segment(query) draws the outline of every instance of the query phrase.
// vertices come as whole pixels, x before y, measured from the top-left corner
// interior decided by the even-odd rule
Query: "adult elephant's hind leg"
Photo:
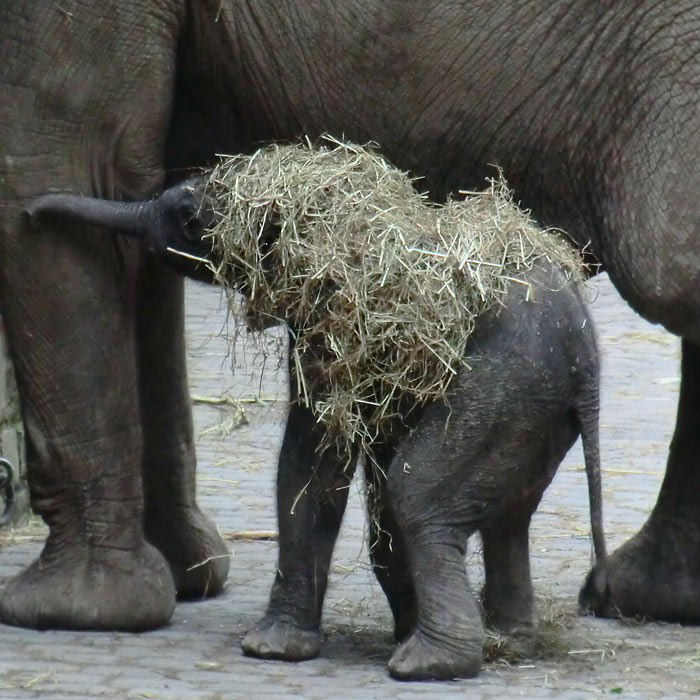
[[[0,599],[0,619],[7,624],[38,628],[143,630],[165,624],[172,613],[175,601],[172,576],[162,555],[142,538],[143,505],[140,472],[142,443],[138,412],[133,319],[133,271],[136,267],[138,251],[92,232],[73,235],[82,245],[66,245],[66,233],[24,230],[18,212],[0,221],[0,257],[3,262],[0,281],[3,311],[20,390],[27,437],[28,474],[33,508],[49,526],[49,537],[37,561],[6,584]]]
[[[137,315],[137,331],[139,394],[144,446],[142,459],[145,502],[145,531],[147,539],[165,555],[173,574],[178,598],[192,598],[218,594],[222,590],[229,569],[229,552],[215,526],[199,509],[196,500],[196,464],[184,342],[183,282],[181,277],[163,267],[152,258],[145,263],[139,287]]]
[[[602,597],[585,587],[582,593],[582,603],[603,616],[645,616],[659,619],[700,623],[700,347],[688,341],[682,341],[682,379],[676,427],[671,446],[666,475],[656,504],[648,520],[639,532],[611,555],[608,567],[608,587]]]
[[[258,657],[297,661],[313,658],[319,653],[322,639],[320,628],[321,615],[332,553],[345,509],[354,468],[354,456],[337,456],[333,446],[319,455],[318,448],[322,433],[314,415],[306,408],[292,402],[279,459],[277,479],[277,506],[279,529],[279,560],[267,611],[261,621],[244,636],[241,645],[245,654]]]

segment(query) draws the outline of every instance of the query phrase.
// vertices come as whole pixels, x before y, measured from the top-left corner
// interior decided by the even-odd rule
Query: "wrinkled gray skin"
[[[183,348],[181,279],[144,254],[135,242],[91,235],[86,227],[74,226],[69,237],[58,223],[33,234],[22,217],[22,203],[46,192],[67,192],[123,200],[145,200],[220,153],[250,151],[260,142],[328,132],[358,142],[375,139],[393,163],[422,176],[435,199],[459,188],[479,188],[498,163],[521,201],[543,225],[562,227],[598,258],[622,294],[638,312],[683,337],[679,410],[666,473],[657,503],[642,530],[612,555],[603,611],[693,622],[700,620],[700,248],[698,236],[700,174],[699,1],[640,0],[623,3],[586,0],[400,0],[327,2],[323,0],[65,0],[61,3],[16,0],[0,3],[0,300],[17,374],[27,432],[32,504],[51,526],[41,560],[8,584],[0,598],[0,619],[23,626],[136,629],[165,623],[172,611],[174,586],[193,595],[221,588],[225,558],[191,570],[192,563],[223,553],[223,545],[195,506],[194,455]],[[279,569],[257,653],[264,654],[265,629],[275,650],[281,638],[296,650],[307,636],[316,639],[325,574],[345,494],[323,501],[306,498],[289,530],[281,533]],[[292,417],[280,461],[280,494],[298,492],[314,467],[311,419],[299,408]]]
[[[529,568],[528,535],[529,521],[558,465],[580,432],[582,437],[589,484],[593,538],[597,565],[588,585],[599,596],[605,595],[606,557],[603,533],[598,433],[598,359],[592,325],[579,291],[559,270],[544,262],[525,277],[531,288],[511,282],[504,310],[481,318],[466,350],[466,367],[451,383],[446,402],[431,404],[407,425],[397,425],[370,449],[380,468],[374,475],[367,466],[372,534],[370,545],[374,568],[394,613],[396,637],[405,638],[388,665],[396,678],[417,680],[471,677],[480,670],[484,635],[478,603],[470,591],[465,565],[467,538],[478,530],[482,536],[486,578],[482,598],[486,620],[511,638],[513,648],[526,652],[533,642],[533,595]],[[171,248],[193,256],[212,255],[210,242],[199,237],[212,214],[201,201],[202,180],[173,187],[152,202],[130,204],[64,195],[41,196],[26,208],[33,227],[58,219],[74,225],[86,223],[142,240],[151,252],[168,260]],[[312,611],[309,628],[301,634],[282,627],[273,603],[264,622],[245,636],[242,649],[250,655],[298,659],[317,654],[321,642],[318,624],[328,571],[310,581],[305,576],[315,563],[306,547],[297,552],[297,599]],[[332,449],[321,457],[308,452],[303,456],[319,470],[309,484],[300,486],[280,472],[279,533],[298,533],[294,503],[301,492],[321,505],[332,504],[335,494],[346,491],[353,470]],[[301,415],[309,412],[293,402],[282,451],[299,449]],[[298,547],[298,542],[281,539],[280,548]],[[335,539],[318,532],[330,551]],[[339,522],[343,509],[336,506],[335,517]],[[310,428],[317,435],[322,428],[319,423]],[[322,587],[314,596],[308,585]],[[292,381],[292,397],[299,390]],[[283,584],[278,575],[277,592]]]

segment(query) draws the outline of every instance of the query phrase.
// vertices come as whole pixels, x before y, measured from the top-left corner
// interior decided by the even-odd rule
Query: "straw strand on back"
[[[497,310],[510,283],[521,278],[542,257],[560,265],[573,279],[584,276],[580,256],[556,233],[543,231],[514,203],[502,177],[491,182],[488,190],[437,206],[416,190],[413,181],[369,148],[329,140],[318,148],[306,144],[265,147],[251,156],[224,157],[211,174],[205,196],[217,220],[210,230],[216,276],[222,284],[245,291],[248,317],[253,327],[267,327],[275,321],[286,323],[294,334],[293,355],[299,395],[341,448],[358,441],[366,448],[400,412],[444,397],[452,377],[463,367],[464,350],[479,316]]]

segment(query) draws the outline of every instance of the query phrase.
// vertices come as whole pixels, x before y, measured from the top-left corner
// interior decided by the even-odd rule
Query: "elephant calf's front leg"
[[[314,418],[308,409],[292,404],[290,411],[278,466],[277,497],[279,529],[279,561],[266,616],[242,639],[242,649],[247,655],[293,661],[309,659],[318,655],[322,639],[320,628],[321,614],[331,557],[346,504],[355,461],[354,455],[349,460],[335,454],[335,448],[331,447],[320,456],[317,450],[321,436]]]
[[[394,619],[394,636],[397,642],[404,641],[415,627],[416,617],[415,593],[403,535],[399,529],[388,503],[386,491],[386,474],[389,468],[393,452],[382,447],[374,446],[373,456],[365,458],[365,478],[369,535],[369,552],[373,570],[390,606]]]

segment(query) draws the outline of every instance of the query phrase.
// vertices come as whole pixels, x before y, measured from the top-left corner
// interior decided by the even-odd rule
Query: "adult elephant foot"
[[[700,500],[700,454],[698,450],[700,434],[700,347],[684,339],[682,343],[681,385],[677,421],[669,456],[667,470],[656,505],[647,522],[637,534],[610,556],[605,586],[591,585],[591,575],[581,593],[581,601],[585,607],[602,616],[641,616],[656,619],[693,623],[700,623]]]
[[[319,654],[322,641],[322,633],[318,630],[304,630],[292,624],[266,617],[246,634],[241,643],[241,648],[246,655],[264,659],[272,659],[288,661],[302,661],[315,658]]]
[[[681,523],[666,523],[662,528],[652,517],[640,531],[610,556],[605,587],[594,582],[595,572],[590,573],[580,595],[580,602],[583,608],[603,617],[637,617],[691,623],[700,623],[700,540],[685,530]]]
[[[172,576],[165,560],[158,550],[147,544],[135,550],[77,547],[62,550],[59,557],[52,556],[48,549],[27,569],[15,577],[7,584],[0,597],[0,621],[10,625],[38,629],[115,630],[138,631],[156,628],[167,623],[174,609],[175,593]]]
[[[453,647],[434,641],[417,629],[396,651],[389,662],[388,667],[391,676],[399,680],[447,680],[459,678],[470,678],[478,675],[482,664],[482,645],[480,637],[473,645],[467,644]]]
[[[214,524],[195,505],[181,508],[177,513],[172,510],[156,509],[155,513],[147,514],[145,521],[145,534],[148,541],[160,550],[169,564],[178,598],[183,600],[203,598],[219,594],[223,589],[228,575],[230,556],[229,550]]]

